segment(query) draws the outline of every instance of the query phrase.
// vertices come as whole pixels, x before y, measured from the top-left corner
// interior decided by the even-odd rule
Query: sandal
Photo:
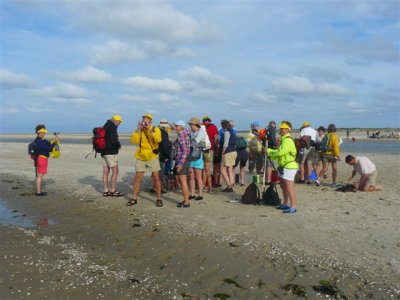
[[[114,197],[120,197],[124,195],[125,194],[117,191],[113,191],[115,192],[109,192],[109,196]]]
[[[127,206],[133,206],[137,204],[137,199],[131,199],[127,204]]]
[[[161,199],[157,199],[156,202],[156,207],[163,207],[163,203]]]
[[[177,207],[180,208],[189,208],[190,207],[190,203],[186,204],[183,202],[179,202],[181,203],[178,203]]]
[[[103,197],[109,197],[110,196],[110,192],[108,190],[107,192],[103,192]]]

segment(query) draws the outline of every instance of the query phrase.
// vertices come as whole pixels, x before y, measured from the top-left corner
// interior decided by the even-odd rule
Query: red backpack
[[[93,129],[93,136],[92,141],[94,150],[98,153],[101,153],[106,149],[106,145],[107,146],[105,137],[106,135],[106,130],[102,127],[97,127]]]

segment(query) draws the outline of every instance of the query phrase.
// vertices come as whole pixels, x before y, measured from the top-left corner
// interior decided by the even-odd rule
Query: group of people
[[[279,137],[276,136],[276,124],[273,120],[264,128],[260,128],[260,123],[255,121],[250,124],[250,132],[245,137],[238,134],[233,121],[222,120],[219,130],[208,115],[201,119],[194,117],[187,122],[180,120],[171,123],[163,118],[156,127],[153,123],[153,116],[149,113],[145,113],[130,137],[131,143],[137,146],[135,154],[136,159],[132,198],[127,202],[128,207],[138,204],[138,197],[145,172],[150,171],[153,185],[151,191],[156,194],[156,207],[164,206],[161,195],[166,192],[162,187],[169,176],[176,178],[182,191],[183,201],[177,203],[177,207],[184,208],[190,207],[190,200],[203,200],[203,191],[211,192],[213,187],[221,187],[221,182],[226,183],[223,192],[232,193],[235,183],[245,185],[245,168],[248,164],[249,173],[265,173],[266,184],[270,184],[273,171],[279,173],[279,182],[283,195],[283,202],[277,208],[286,213],[293,213],[297,212],[294,183],[311,183],[312,172],[315,172],[314,182],[319,187],[321,178],[326,178],[328,167],[332,165],[332,186],[336,186],[337,172],[337,163],[340,159],[340,140],[336,133],[336,128],[334,124],[329,125],[326,132],[324,127],[312,128],[310,122],[304,122],[298,139],[293,139],[291,135],[293,127],[289,121],[282,121],[279,127]],[[123,121],[121,115],[115,115],[104,124],[106,148],[101,153],[103,164],[103,197],[120,197],[125,195],[116,189],[118,174],[118,155],[121,145],[119,141],[117,129]],[[357,187],[365,192],[381,189],[375,182],[377,174],[375,165],[366,157],[354,157],[350,155],[346,157],[346,163],[354,166],[351,181],[357,172],[362,176]],[[55,141],[49,142],[45,139],[46,129],[44,125],[38,125],[36,129],[39,158],[35,160],[38,170],[36,185],[37,195],[46,195],[41,189],[42,178],[47,172],[47,160]],[[172,143],[170,136],[172,129],[176,134],[176,140]],[[235,182],[236,166],[239,166],[239,181]]]

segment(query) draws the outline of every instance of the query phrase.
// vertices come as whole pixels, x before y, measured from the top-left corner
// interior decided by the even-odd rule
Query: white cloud
[[[351,95],[354,93],[349,89],[335,84],[329,83],[316,83],[312,82],[308,79],[303,77],[287,77],[281,78],[275,80],[271,82],[272,91],[279,94],[294,95],[320,96],[340,96]]]
[[[102,70],[100,70],[90,66],[88,66],[81,69],[77,70],[73,72],[65,73],[59,73],[61,77],[70,80],[83,82],[88,83],[99,83],[111,80],[112,78],[111,74],[108,73]]]
[[[159,79],[153,79],[145,77],[140,76],[130,77],[121,81],[128,86],[134,88],[148,90],[152,91],[173,92],[182,92],[182,87],[180,83],[176,81],[167,78]]]
[[[201,67],[197,66],[195,66],[179,72],[181,76],[191,79],[197,82],[198,83],[208,86],[219,86],[224,85],[228,83],[228,80],[221,76],[213,73],[211,71],[206,68]]]
[[[50,98],[50,102],[62,104],[67,104],[80,105],[84,105],[93,103],[93,101],[85,98],[67,98],[53,97],[55,98]]]
[[[124,101],[131,102],[145,102],[149,101],[149,98],[144,96],[133,95],[123,94],[125,95],[120,95],[118,98]]]
[[[358,114],[362,114],[370,112],[370,109],[364,104],[357,103],[352,101],[348,101],[350,102],[346,102],[345,105],[346,106],[348,111],[352,113]]]
[[[278,97],[275,95],[266,94],[258,92],[255,93],[248,98],[252,101],[253,101],[264,104],[277,104],[278,102]]]
[[[3,114],[10,114],[19,113],[19,110],[17,108],[13,107],[5,106],[6,107],[0,106],[0,113]]]
[[[104,34],[111,36],[117,36],[126,39],[153,39],[174,42],[183,42],[205,40],[213,40],[220,36],[219,28],[207,21],[200,21],[175,9],[171,4],[163,1],[142,1],[138,0],[122,1],[115,1],[111,4],[107,1],[93,1],[65,0],[63,3],[73,17],[69,18],[70,22],[82,29]]]
[[[94,64],[113,64],[134,62],[161,56],[177,58],[191,58],[195,56],[195,52],[190,48],[167,44],[163,42],[155,40],[148,40],[137,42],[124,42],[120,40],[110,40],[102,45],[93,46],[93,53],[91,61]]]
[[[0,86],[3,88],[27,88],[32,87],[34,83],[33,79],[28,76],[24,74],[17,74],[13,73],[8,70],[4,69],[0,69]]]
[[[31,91],[32,95],[41,97],[56,98],[84,98],[90,95],[90,93],[84,89],[72,84],[66,83],[61,82],[54,86],[50,87],[45,87],[40,89],[36,89]]]

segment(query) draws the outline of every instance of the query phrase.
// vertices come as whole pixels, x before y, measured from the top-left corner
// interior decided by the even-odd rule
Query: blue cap
[[[176,126],[186,127],[186,125],[185,121],[181,120],[177,120],[179,121],[175,121],[173,124]]]
[[[261,124],[257,121],[255,121],[251,123],[251,126],[254,127],[259,127],[260,125]]]

